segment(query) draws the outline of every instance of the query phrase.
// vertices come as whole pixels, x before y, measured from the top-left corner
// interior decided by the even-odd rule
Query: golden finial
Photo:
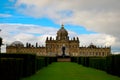
[[[64,28],[64,24],[63,25],[62,23],[61,28]]]

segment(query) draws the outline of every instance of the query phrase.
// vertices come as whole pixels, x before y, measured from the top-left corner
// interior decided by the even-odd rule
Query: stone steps
[[[71,58],[57,58],[57,62],[71,62]]]

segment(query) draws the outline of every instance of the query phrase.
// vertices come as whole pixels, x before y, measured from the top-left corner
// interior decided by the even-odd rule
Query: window
[[[102,52],[102,56],[104,56],[104,52]]]

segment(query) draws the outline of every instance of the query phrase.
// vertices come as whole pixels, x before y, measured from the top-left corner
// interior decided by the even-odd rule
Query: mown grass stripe
[[[90,68],[81,66],[81,65],[75,63],[67,62],[57,62],[53,63],[47,67],[44,68],[40,70],[34,75],[33,76],[22,79],[23,80],[120,80],[120,77],[115,76],[107,74],[106,72],[95,69]]]

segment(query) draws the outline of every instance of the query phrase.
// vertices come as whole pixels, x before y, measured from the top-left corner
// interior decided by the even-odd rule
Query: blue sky
[[[9,0],[1,0],[0,4],[1,2],[2,4],[0,6],[0,13],[6,15],[8,14],[10,16],[6,17],[8,16],[4,17],[1,17],[0,19],[0,23],[18,23],[27,24],[31,24],[45,26],[49,26],[57,28],[60,28],[60,25],[63,23],[57,24],[50,19],[51,18],[44,17],[36,18],[26,15],[22,14],[17,11],[15,7],[15,2],[17,1],[12,1],[12,2]],[[73,25],[65,24],[66,29],[76,32],[80,34],[89,34],[96,33],[94,31],[90,31],[85,29],[83,26],[79,26]],[[25,8],[25,5],[23,5],[19,7]],[[68,17],[71,12],[68,13],[67,11],[67,13]]]
[[[60,26],[62,23],[57,24],[49,18],[45,17],[35,18],[21,13],[17,11],[17,9],[15,7],[15,2],[17,1],[12,1],[12,2],[9,0],[1,0],[0,4],[1,2],[2,4],[0,6],[0,13],[6,15],[8,14],[10,16],[6,17],[1,17],[0,19],[0,23],[14,23],[29,24],[40,25],[46,27],[44,26],[49,26],[57,28],[60,28]],[[96,33],[94,31],[90,31],[85,29],[84,26],[74,25],[65,24],[66,29],[76,32],[79,34],[89,34]],[[25,5],[21,5],[20,7],[25,8]],[[68,17],[71,13],[69,12],[67,12]]]
[[[109,46],[113,46],[112,49],[113,52],[119,52],[119,50],[118,46],[120,46],[119,34],[120,16],[120,7],[119,5],[120,1],[116,0],[105,0],[107,1],[101,0],[102,1],[90,0],[90,2],[89,2],[85,0],[70,0],[72,1],[66,0],[59,0],[61,1],[55,0],[50,1],[48,0],[36,0],[38,1],[30,0],[0,0],[0,29],[2,29],[1,35],[4,39],[4,43],[9,44],[14,41],[16,40],[20,40],[24,43],[28,41],[33,42],[38,41],[42,44],[44,43],[45,39],[47,36],[51,36],[55,37],[56,35],[57,29],[58,31],[61,26],[61,24],[64,24],[69,33],[69,36],[77,36],[80,38],[81,44],[79,45],[88,45],[92,42],[96,45]],[[7,40],[11,37],[13,38],[9,40],[9,41]],[[23,38],[24,35],[27,38]]]

